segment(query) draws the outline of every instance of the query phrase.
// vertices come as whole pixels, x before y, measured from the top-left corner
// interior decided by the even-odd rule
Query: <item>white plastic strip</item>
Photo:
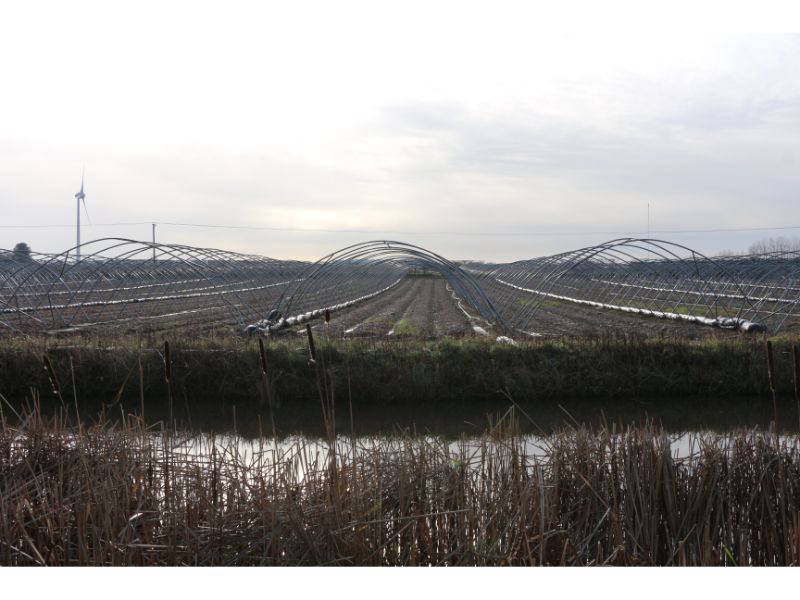
[[[762,332],[766,330],[763,325],[742,319],[727,317],[721,317],[711,318],[694,315],[657,311],[647,309],[609,304],[564,296],[518,286],[500,279],[495,280],[502,284],[521,291],[576,304],[617,311],[673,320],[678,320],[715,327],[729,329],[735,329],[747,332]]]

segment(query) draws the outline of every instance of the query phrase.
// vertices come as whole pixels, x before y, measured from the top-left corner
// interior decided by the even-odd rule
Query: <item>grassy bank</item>
[[[348,390],[361,402],[387,404],[402,402],[472,401],[498,395],[502,389],[517,399],[703,397],[767,395],[768,389],[763,339],[752,336],[696,341],[618,337],[531,341],[514,348],[484,339],[446,339],[438,342],[394,341],[327,340],[318,334],[316,346],[342,397]],[[164,397],[164,340],[151,338],[140,343],[136,338],[98,339],[77,337],[60,339],[0,338],[0,393],[14,402],[30,396],[30,389],[50,390],[50,383],[42,365],[43,355],[49,356],[65,396],[73,396],[73,378],[78,396],[100,397],[108,403],[119,395],[123,399]],[[176,397],[186,396],[193,400],[211,397],[243,403],[259,397],[260,365],[256,339],[196,339],[184,337],[170,340],[172,380]],[[266,342],[267,367],[278,398],[286,402],[316,399],[317,393],[305,335]],[[791,339],[776,339],[777,388],[780,395],[792,395]]]
[[[363,442],[330,439],[327,452],[307,448],[302,440],[279,451],[264,439],[253,453],[241,453],[234,440],[219,440],[201,453],[190,453],[191,444],[179,433],[144,429],[135,418],[118,427],[73,428],[29,414],[21,428],[0,422],[0,565],[796,565],[800,564],[800,440],[781,440],[769,433],[751,431],[702,438],[698,452],[681,459],[673,457],[667,437],[655,427],[564,431],[548,438],[542,454],[530,455],[511,418],[501,419],[475,443],[452,446],[433,439],[403,437]]]
[[[479,338],[433,342],[329,341],[317,335],[318,364],[323,366],[329,393],[341,407],[351,402],[361,411],[416,407],[435,408],[506,406],[510,399],[521,404],[546,407],[569,401],[607,405],[633,399],[644,403],[747,398],[771,402],[763,339],[745,336],[721,340],[690,341],[669,339],[609,338],[562,340],[537,340],[514,347]],[[34,397],[45,410],[63,408],[93,416],[102,410],[111,415],[133,413],[167,419],[169,398],[173,417],[231,420],[233,405],[244,411],[266,409],[268,396],[264,391],[257,340],[232,338],[214,339],[179,338],[170,340],[170,383],[166,383],[163,339],[89,339],[76,337],[60,339],[0,339],[0,393],[12,407],[33,406]],[[268,341],[265,346],[268,380],[275,410],[302,414],[304,407],[316,411],[320,394],[305,335]],[[781,411],[795,411],[791,357],[791,339],[775,339],[776,387]],[[44,367],[44,356],[52,368],[52,375]],[[56,381],[59,394],[54,393],[51,379]]]

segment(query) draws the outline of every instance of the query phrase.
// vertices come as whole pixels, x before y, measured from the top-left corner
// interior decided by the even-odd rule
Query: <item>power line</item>
[[[465,236],[494,236],[498,237],[509,236],[561,236],[606,235],[632,236],[647,233],[640,231],[575,231],[481,232],[447,231],[372,230],[287,227],[186,223],[163,221],[139,221],[130,222],[95,223],[90,227],[107,227],[151,225],[164,226],[218,229],[293,232],[354,234],[374,235],[381,234],[406,235],[442,235]],[[680,229],[650,230],[648,235],[659,234],[733,233],[740,232],[800,230],[800,225],[792,226],[733,228]],[[74,224],[46,224],[42,225],[0,225],[0,229],[41,229],[74,228]]]
[[[0,229],[39,229],[62,228],[67,228],[74,229],[76,224],[72,224],[55,224],[33,225],[0,225]],[[95,223],[88,226],[90,227],[113,226],[130,226],[151,224],[152,221],[141,222],[126,222],[104,223]]]
[[[494,236],[534,236],[563,235],[567,236],[584,235],[634,235],[644,233],[640,231],[580,231],[562,232],[546,231],[524,232],[475,232],[439,231],[369,230],[343,229],[282,228],[265,226],[254,226],[184,223],[167,222],[159,222],[160,225],[187,227],[233,229],[297,232],[351,233],[368,234],[436,235]],[[725,228],[686,230],[650,230],[648,234],[661,234],[733,232],[783,230],[800,229],[800,225],[794,226],[739,228]]]

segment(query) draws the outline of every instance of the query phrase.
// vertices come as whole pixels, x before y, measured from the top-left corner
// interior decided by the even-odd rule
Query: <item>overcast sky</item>
[[[0,225],[71,225],[53,229],[0,229],[0,248],[25,240],[37,251],[58,251],[74,245],[75,194],[85,165],[87,206],[93,225],[83,228],[83,240],[108,236],[149,238],[150,225],[112,226],[98,224],[150,221],[345,231],[264,231],[159,226],[158,239],[284,257],[313,258],[358,240],[391,238],[418,243],[452,258],[520,259],[605,241],[618,232],[646,232],[649,201],[654,231],[799,225],[800,155],[800,35],[690,34],[661,29],[638,32],[587,23],[570,35],[555,33],[531,11],[515,13],[496,3],[472,10],[462,3],[429,7],[398,3],[393,11],[374,3],[313,5],[285,2],[266,8],[261,4],[178,4],[61,2],[56,4],[20,2],[0,13]],[[758,238],[800,231],[654,234],[707,251],[745,247]]]

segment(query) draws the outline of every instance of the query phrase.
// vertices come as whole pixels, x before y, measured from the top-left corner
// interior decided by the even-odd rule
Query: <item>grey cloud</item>
[[[489,115],[469,112],[458,106],[407,106],[388,108],[384,116],[385,135],[413,135],[437,139],[448,155],[448,162],[441,168],[481,173],[492,176],[526,179],[538,176],[558,177],[583,187],[597,186],[606,191],[625,191],[644,194],[692,194],[712,201],[724,198],[733,202],[762,201],[766,198],[785,202],[795,197],[800,181],[800,171],[791,167],[797,158],[787,140],[787,135],[792,129],[800,131],[800,115],[793,115],[790,101],[777,100],[760,104],[745,115],[731,111],[710,128],[697,110],[681,118],[672,116],[669,122],[645,122],[633,116],[629,127],[609,131],[583,124],[522,114]],[[770,125],[770,117],[779,112],[786,122],[779,127]],[[704,112],[713,113],[713,107],[705,107]],[[420,169],[426,169],[422,155]]]

